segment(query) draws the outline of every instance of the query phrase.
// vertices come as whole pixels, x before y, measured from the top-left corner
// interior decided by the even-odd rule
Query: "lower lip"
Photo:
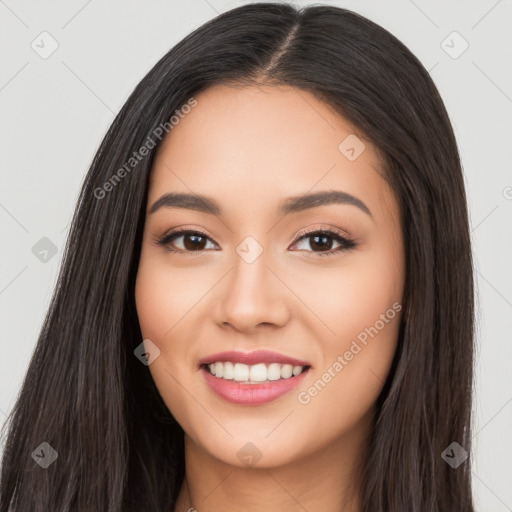
[[[244,384],[231,380],[216,377],[203,367],[201,367],[201,371],[209,387],[219,396],[229,402],[237,404],[252,405],[257,405],[270,402],[284,395],[292,390],[301,383],[310,368],[298,375],[287,379],[283,379],[255,384]]]

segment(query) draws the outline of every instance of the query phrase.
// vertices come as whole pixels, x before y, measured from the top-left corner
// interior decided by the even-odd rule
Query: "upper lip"
[[[294,366],[311,366],[309,362],[291,357],[286,355],[271,351],[265,350],[259,350],[255,351],[225,351],[212,354],[200,359],[199,365],[205,365],[217,362],[228,361],[236,363],[242,363],[248,365],[252,365],[260,363],[269,363],[290,364]]]

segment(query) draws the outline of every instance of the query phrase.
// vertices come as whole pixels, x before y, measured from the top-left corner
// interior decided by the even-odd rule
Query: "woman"
[[[251,4],[226,12],[194,31],[166,54],[138,85],[114,121],[98,151],[84,183],[70,233],[57,286],[16,406],[11,413],[2,466],[0,511],[99,510],[119,511],[310,510],[365,512],[473,511],[469,462],[473,345],[473,288],[471,252],[463,178],[456,143],[444,105],[428,73],[407,48],[383,28],[353,12],[323,5],[299,9],[283,4]]]

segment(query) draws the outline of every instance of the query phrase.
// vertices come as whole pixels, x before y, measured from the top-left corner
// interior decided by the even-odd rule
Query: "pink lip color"
[[[210,388],[222,398],[231,403],[249,405],[258,405],[272,401],[294,389],[303,379],[310,369],[306,369],[300,374],[287,379],[283,379],[255,384],[244,384],[231,380],[227,380],[213,376],[206,368],[201,367],[202,374]]]
[[[312,366],[309,362],[292,358],[276,352],[264,350],[251,351],[253,352],[241,351],[228,351],[216,353],[203,358],[199,361],[199,365],[208,364],[218,362],[230,361],[234,363],[242,363],[248,365],[254,365],[260,363],[271,364],[269,363],[290,364],[293,366]]]

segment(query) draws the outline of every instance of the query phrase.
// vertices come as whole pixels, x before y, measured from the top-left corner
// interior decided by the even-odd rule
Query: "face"
[[[347,121],[310,93],[285,86],[239,87],[216,85],[196,96],[197,105],[175,125],[160,148],[151,175],[141,256],[136,283],[136,306],[146,350],[160,353],[148,367],[164,401],[193,443],[211,457],[235,466],[246,466],[251,456],[260,457],[258,467],[276,467],[325,449],[366,428],[387,375],[396,347],[404,279],[403,245],[398,202],[378,170],[380,163],[376,150]],[[191,194],[193,198],[171,197],[166,194]]]

